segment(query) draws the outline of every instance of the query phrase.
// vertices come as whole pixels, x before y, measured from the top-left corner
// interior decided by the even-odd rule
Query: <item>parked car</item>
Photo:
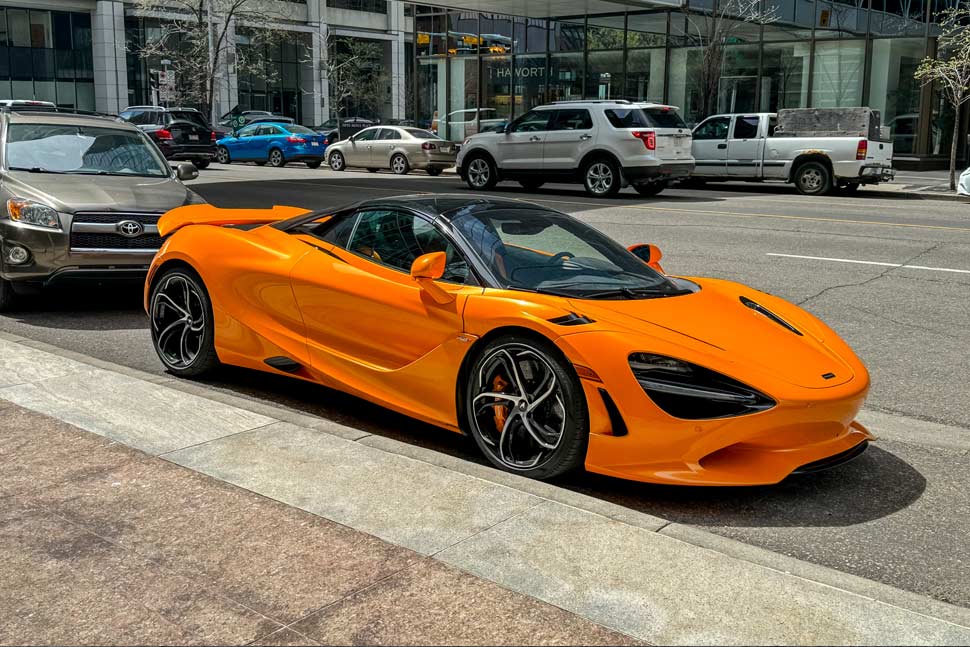
[[[30,106],[53,107],[57,107],[54,103],[49,101],[17,99],[2,99],[0,102],[0,107]]]
[[[431,124],[431,131],[443,137],[449,138],[462,139],[470,135],[491,130],[507,122],[505,118],[500,116],[497,109],[491,108],[482,108],[478,109],[467,109],[454,111],[439,119],[437,111],[434,112]]]
[[[13,107],[0,110],[2,157],[0,168],[0,236],[0,310],[9,308],[15,294],[74,280],[104,280],[120,278],[143,280],[150,260],[162,244],[155,225],[162,213],[179,206],[205,202],[181,182],[198,176],[192,164],[179,164],[174,171],[147,135],[137,127],[111,117],[71,114],[63,109],[49,113],[33,109],[19,113]]]
[[[122,119],[137,126],[147,133],[168,160],[189,160],[199,169],[205,169],[216,155],[216,134],[202,113],[196,109],[183,107],[167,108],[155,106],[130,106],[119,114]]]
[[[693,131],[693,153],[697,167],[691,179],[695,181],[779,181],[793,183],[800,194],[823,195],[836,188],[853,193],[862,184],[872,184],[892,180],[894,176],[892,165],[893,143],[882,136],[877,113],[868,109],[792,109],[771,113],[728,114],[711,116],[700,123]]]
[[[293,118],[280,115],[275,115],[267,111],[259,110],[249,110],[221,120],[215,130],[217,140],[222,138],[241,128],[246,125],[254,123],[296,123]]]
[[[379,124],[379,120],[373,120],[360,117],[351,117],[343,119],[333,118],[313,128],[318,132],[326,132],[331,143],[340,140],[345,139],[365,128]],[[337,135],[332,135],[335,131]]]
[[[968,168],[960,175],[957,188],[957,194],[970,197],[970,168]]]
[[[310,168],[318,168],[323,162],[327,146],[326,139],[323,135],[303,126],[291,123],[275,122],[257,122],[246,126],[217,142],[217,158],[220,163],[227,164],[232,162],[253,161],[258,165],[268,164],[275,167],[281,167],[290,162],[302,161]]]
[[[457,158],[458,172],[471,189],[490,190],[498,181],[517,180],[524,188],[535,189],[547,182],[582,182],[590,196],[612,197],[626,184],[631,184],[641,195],[656,196],[674,179],[687,177],[694,167],[690,133],[675,107],[648,103],[633,103],[621,100],[560,101],[530,110],[499,132],[480,133],[465,139]]]
[[[364,167],[373,173],[385,167],[400,175],[406,174],[412,169],[421,169],[436,177],[446,168],[454,166],[459,145],[442,139],[430,131],[406,127],[378,126],[365,129],[350,137],[329,146],[327,161],[332,170],[341,171],[350,166]]]

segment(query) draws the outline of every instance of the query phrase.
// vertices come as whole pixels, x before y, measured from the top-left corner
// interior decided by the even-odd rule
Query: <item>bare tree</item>
[[[777,20],[778,16],[776,6],[764,7],[762,0],[712,0],[713,8],[692,10],[689,4],[685,9],[688,27],[688,35],[692,45],[702,48],[700,62],[691,70],[696,74],[702,101],[703,118],[716,112],[723,64],[728,43],[747,26],[768,24]]]
[[[271,0],[130,0],[136,13],[143,16],[158,16],[159,30],[152,30],[152,36],[133,48],[138,57],[151,61],[169,60],[168,69],[176,75],[176,101],[197,105],[214,120],[214,100],[220,71],[227,62],[235,66],[236,74],[251,74],[265,78],[273,74],[265,59],[265,44],[280,42],[282,22],[292,18],[287,13],[288,3]],[[234,35],[236,28],[249,28],[250,45],[237,53]]]
[[[961,106],[970,100],[970,6],[959,6],[941,11],[940,32],[938,38],[936,58],[925,57],[913,76],[924,85],[935,84],[943,100],[949,103],[953,110],[953,129],[950,154],[950,166],[949,183],[951,191],[956,189],[956,159],[960,126]]]
[[[349,116],[346,111],[352,107],[375,116],[380,113],[385,103],[389,98],[390,76],[383,64],[383,45],[379,42],[339,37],[328,36],[327,45],[328,54],[325,65],[329,89],[329,103],[338,118]]]

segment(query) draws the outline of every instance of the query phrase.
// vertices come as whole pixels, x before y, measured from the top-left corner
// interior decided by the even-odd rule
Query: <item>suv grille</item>
[[[162,214],[157,212],[149,213],[81,212],[74,214],[70,239],[71,249],[143,250],[158,250],[162,243],[161,237],[153,230]],[[143,233],[136,237],[123,236],[110,229],[104,230],[100,227],[94,228],[100,231],[76,231],[76,229],[91,229],[80,225],[113,225],[126,220],[138,221],[145,228],[152,227],[152,233]]]

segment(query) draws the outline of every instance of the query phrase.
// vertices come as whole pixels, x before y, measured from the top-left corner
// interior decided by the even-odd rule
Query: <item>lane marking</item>
[[[849,259],[826,257],[821,257],[775,253],[766,253],[767,256],[814,260],[879,266],[945,272],[953,273],[970,274],[970,270],[934,267],[915,265]]]

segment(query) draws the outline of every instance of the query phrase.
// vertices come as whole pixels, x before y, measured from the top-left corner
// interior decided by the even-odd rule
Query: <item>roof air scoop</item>
[[[763,315],[784,328],[799,336],[804,336],[801,332],[792,325],[765,307],[750,299],[744,296],[739,297],[742,304],[751,309]]]

